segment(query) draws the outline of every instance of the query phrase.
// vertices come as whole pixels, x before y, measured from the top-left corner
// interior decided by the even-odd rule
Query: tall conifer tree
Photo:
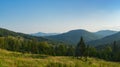
[[[77,44],[75,52],[75,56],[78,57],[80,56],[81,57],[85,56],[86,46],[84,42],[83,37],[81,37],[80,42]]]

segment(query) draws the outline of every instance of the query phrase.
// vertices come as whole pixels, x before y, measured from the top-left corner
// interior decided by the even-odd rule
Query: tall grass
[[[50,56],[35,54],[24,54],[17,52],[12,52],[0,49],[0,67],[120,67],[120,63],[116,62],[111,62],[98,59],[94,58],[88,58],[88,61],[84,62],[86,61],[82,61],[85,59],[77,59],[72,57],[56,56]]]

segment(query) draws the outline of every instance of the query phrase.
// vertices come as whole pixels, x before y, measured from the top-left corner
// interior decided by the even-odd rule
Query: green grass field
[[[110,62],[94,58],[88,58],[88,61],[86,62],[82,59],[81,61],[79,58],[79,60],[72,57],[56,56],[55,57],[53,56],[39,55],[40,54],[35,55],[37,54],[24,54],[17,52],[13,52],[1,49],[0,50],[0,67],[120,67],[120,63],[116,62]]]

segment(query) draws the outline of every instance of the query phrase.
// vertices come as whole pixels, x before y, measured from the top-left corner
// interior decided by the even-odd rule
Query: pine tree
[[[118,61],[120,59],[118,59],[120,54],[119,53],[119,48],[116,42],[117,41],[114,41],[112,54],[113,58],[114,61]]]
[[[75,54],[75,55],[78,59],[79,55],[81,57],[85,56],[86,46],[84,42],[83,37],[81,37],[80,41],[76,47]]]

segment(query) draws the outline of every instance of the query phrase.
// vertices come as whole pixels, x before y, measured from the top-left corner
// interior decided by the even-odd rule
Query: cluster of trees
[[[40,54],[43,54],[57,56],[73,56],[74,51],[74,47],[72,46],[68,46],[63,44],[57,45],[52,44],[47,42],[48,41],[39,42],[39,41],[35,39],[29,40],[30,39],[25,39],[21,37],[5,36],[7,37],[0,37],[0,48],[9,50],[14,51],[16,51],[24,53]]]
[[[120,61],[120,49],[118,45],[117,45],[115,41],[111,46],[105,46],[101,48],[98,48],[92,47],[88,45],[86,45],[82,37],[81,37],[80,41],[76,47],[69,45],[62,44],[56,45],[52,45],[54,44],[49,43],[46,41],[41,42],[35,39],[25,39],[21,37],[5,36],[7,37],[0,37],[0,48],[9,50],[14,51],[16,51],[24,53],[40,54],[43,54],[57,56],[74,56],[78,58],[81,57],[83,57],[87,58],[88,56],[91,57],[95,57],[107,60],[116,61]]]
[[[102,48],[97,50],[96,48],[96,55],[99,59],[100,58],[107,60],[116,61],[120,61],[120,47],[115,40],[111,45],[109,44],[110,45],[106,45]]]
[[[120,61],[120,49],[119,44],[118,46],[115,40],[114,43],[112,45],[108,44],[110,45],[99,46],[98,48],[92,47],[88,45],[85,44],[83,39],[81,36],[81,39],[77,46],[76,45],[75,55],[77,58],[80,57],[85,57],[87,60],[88,55],[90,57],[95,57],[107,60],[114,61]]]

